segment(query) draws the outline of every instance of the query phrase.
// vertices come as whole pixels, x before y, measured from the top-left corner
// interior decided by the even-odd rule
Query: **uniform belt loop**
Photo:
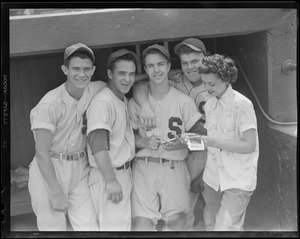
[[[175,168],[174,164],[174,160],[170,160],[171,162],[171,169],[174,169]]]
[[[63,165],[63,154],[61,152],[59,155],[59,164],[62,165]]]
[[[162,158],[159,158],[159,163],[162,164]]]
[[[145,163],[147,167],[148,165],[148,157],[145,157]]]
[[[82,154],[78,152],[75,153],[78,155],[78,159],[75,160],[78,160],[82,157],[80,155]]]

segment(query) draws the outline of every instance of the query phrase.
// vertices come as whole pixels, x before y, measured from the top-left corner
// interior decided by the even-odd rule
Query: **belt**
[[[173,160],[170,160],[163,158],[146,157],[137,157],[135,158],[139,160],[143,160],[147,163],[146,164],[149,162],[153,162],[160,163],[170,162],[170,168],[173,169],[175,168],[174,163],[175,162],[177,161]]]
[[[124,169],[125,170],[129,168],[130,166],[130,161],[127,161],[126,163],[119,167],[115,168],[116,170],[120,170]]]
[[[72,153],[71,154],[59,153],[52,152],[50,156],[50,157],[54,158],[67,160],[70,161],[75,161],[79,160],[79,159],[84,157],[86,154],[86,150],[84,150],[84,151]]]
[[[160,158],[148,157],[136,157],[136,159],[143,160],[150,162],[162,163],[167,162],[173,161],[174,160],[169,160],[164,158]]]

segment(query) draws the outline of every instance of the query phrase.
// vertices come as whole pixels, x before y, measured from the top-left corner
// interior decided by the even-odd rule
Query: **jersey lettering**
[[[182,126],[183,124],[182,120],[180,118],[176,117],[171,117],[169,120],[169,125],[168,125],[170,130],[172,130],[176,132],[176,135],[181,135],[182,131],[180,127],[177,126]],[[175,137],[175,135],[171,132],[169,132],[168,135],[169,139],[171,139]],[[176,125],[173,124],[177,123],[176,124]]]

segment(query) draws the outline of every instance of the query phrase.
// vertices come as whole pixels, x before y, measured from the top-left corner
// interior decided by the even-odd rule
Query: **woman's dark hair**
[[[213,73],[218,75],[220,79],[229,83],[234,83],[236,80],[238,75],[238,71],[235,65],[234,60],[229,57],[222,55],[218,54],[214,54],[214,55],[204,57],[201,65],[199,68],[199,73],[206,74]]]

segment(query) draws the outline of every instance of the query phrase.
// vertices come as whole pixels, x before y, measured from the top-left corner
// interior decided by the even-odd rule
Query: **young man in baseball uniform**
[[[40,231],[65,231],[67,227],[66,215],[68,217],[72,226],[75,231],[95,231],[99,230],[96,214],[92,202],[88,181],[88,174],[90,170],[87,158],[86,149],[86,120],[85,113],[92,97],[107,85],[100,81],[90,82],[95,69],[94,63],[95,59],[93,51],[88,47],[81,43],[77,43],[66,48],[64,54],[64,65],[60,66],[67,79],[65,83],[47,93],[34,108],[30,111],[31,129],[34,135],[36,154],[30,166],[29,173],[29,191],[31,198],[33,210],[37,217],[37,226]]]
[[[157,43],[145,49],[142,54],[144,64],[144,68],[150,79],[149,84],[149,92],[148,96],[151,106],[154,110],[156,122],[156,127],[148,132],[140,123],[140,119],[141,107],[131,98],[129,105],[129,110],[131,118],[133,122],[133,126],[136,131],[136,146],[138,149],[134,163],[133,170],[134,185],[132,195],[133,230],[142,230],[149,231],[154,230],[157,221],[161,219],[165,221],[165,225],[164,230],[184,230],[186,226],[186,216],[189,206],[189,199],[188,194],[190,179],[185,159],[188,153],[187,146],[181,142],[179,136],[191,129],[201,116],[197,109],[195,104],[192,99],[170,86],[168,79],[168,73],[171,67],[169,51],[165,48]]]
[[[97,215],[101,231],[131,231],[131,200],[132,182],[131,161],[134,157],[135,153],[135,142],[134,135],[129,118],[125,94],[128,93],[135,79],[135,75],[138,59],[135,53],[125,49],[121,49],[109,55],[107,66],[107,72],[109,79],[107,87],[97,94],[91,102],[90,106],[87,111],[87,119],[88,125],[87,130],[89,146],[94,157],[90,157],[90,163],[92,167],[89,179],[91,192]]]
[[[206,54],[206,48],[204,44],[201,40],[194,38],[188,38],[175,46],[174,50],[175,54],[179,56],[181,63],[181,71],[175,71],[168,75],[170,79],[169,83],[178,90],[192,98],[196,104],[199,111],[202,115],[200,121],[203,126],[205,122],[205,117],[203,107],[207,100],[211,98],[204,86],[199,71],[199,65]],[[134,90],[134,96],[137,101],[142,107],[141,120],[142,124],[145,124],[146,128],[151,128],[156,124],[153,110],[150,105],[149,101],[147,97],[148,93],[148,84],[142,84],[138,84]],[[190,151],[186,159],[189,172],[191,177],[191,181],[201,181],[202,176],[206,161],[207,155],[206,151]],[[193,230],[194,218],[195,218],[194,209],[200,194],[200,190],[195,191],[193,186],[189,192],[190,200],[190,207],[187,218],[187,230]],[[140,79],[145,79],[145,76],[140,76]]]

